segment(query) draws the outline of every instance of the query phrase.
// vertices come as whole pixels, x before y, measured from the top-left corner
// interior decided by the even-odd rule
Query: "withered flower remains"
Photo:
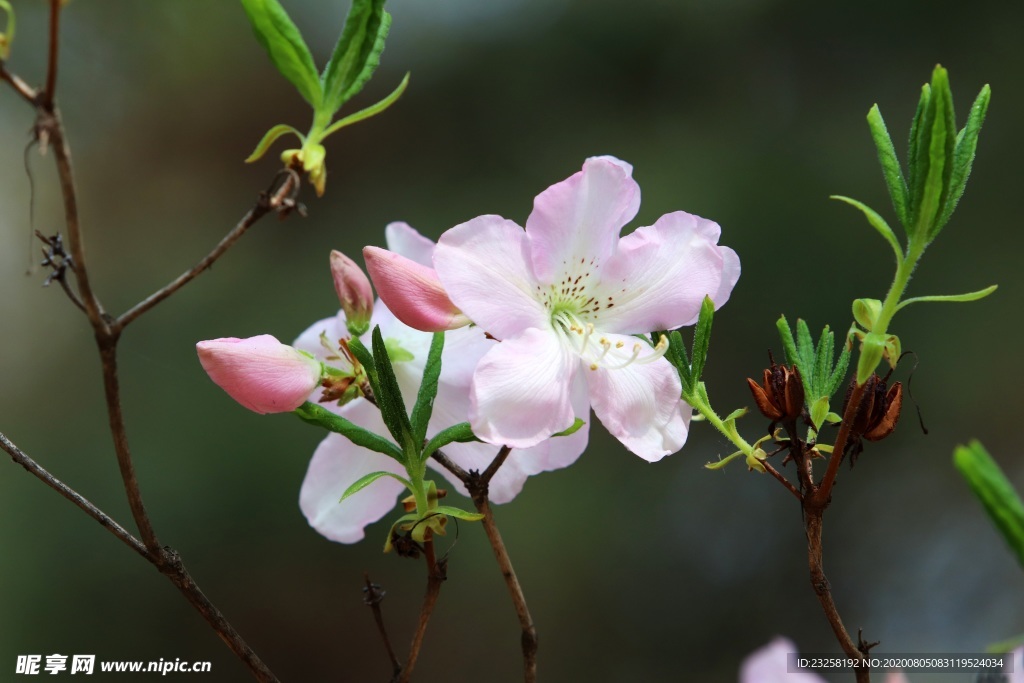
[[[796,420],[802,413],[805,396],[802,379],[796,366],[777,365],[772,358],[771,367],[764,370],[762,384],[758,384],[748,377],[747,381],[755,402],[763,415],[774,422]]]

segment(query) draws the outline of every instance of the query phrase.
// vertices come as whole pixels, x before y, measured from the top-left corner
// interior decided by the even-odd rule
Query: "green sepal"
[[[949,191],[941,214],[929,239],[934,238],[950,219],[963,193],[973,165],[979,134],[987,112],[991,94],[990,87],[986,83],[973,103],[966,125],[957,136],[949,185]]]
[[[582,419],[577,417],[571,426],[564,430],[554,433],[551,438],[569,436],[577,432],[586,422]]]
[[[879,160],[890,195],[894,209],[899,220],[905,226],[909,224],[908,208],[909,198],[908,188],[895,152],[893,143],[877,104],[868,111],[867,119],[871,134],[877,150]]]
[[[392,536],[396,535],[396,529],[408,530],[413,524],[419,520],[419,515],[415,513],[407,513],[396,520],[389,529],[383,551],[384,553],[388,553],[393,549]]]
[[[332,116],[347,101],[361,90],[379,64],[380,58],[391,23],[391,16],[383,9],[385,0],[353,0],[342,31],[331,57],[322,74],[323,106],[325,115]]]
[[[852,307],[852,313],[856,322],[863,327],[865,331],[869,332],[873,331],[882,310],[882,302],[877,299],[863,298],[854,300]]]
[[[302,144],[306,143],[303,135],[293,127],[285,124],[278,124],[267,131],[254,150],[249,157],[245,159],[245,163],[252,163],[263,157],[275,141],[283,135],[291,133],[297,136]]]
[[[372,346],[374,361],[377,367],[378,387],[374,387],[376,400],[383,420],[389,431],[406,453],[419,452],[420,445],[415,442],[412,427],[405,409],[405,404],[378,324],[372,332]]]
[[[293,412],[303,421],[342,435],[357,445],[388,456],[404,464],[405,460],[402,452],[399,448],[389,441],[316,404],[307,401]]]
[[[1020,563],[1024,567],[1024,504],[1012,485],[979,441],[974,440],[966,446],[958,446],[954,454],[954,463],[986,510],[993,523],[1001,533]]]
[[[837,195],[831,195],[830,198],[844,202],[860,210],[864,215],[870,224],[890,245],[894,253],[898,265],[902,263],[903,259],[902,249],[895,234],[889,225],[879,214],[869,207],[861,202],[848,197]]]
[[[702,303],[695,329],[691,358],[691,370],[690,375],[692,385],[700,381],[707,357],[714,313],[714,303],[709,296],[705,296]]]
[[[394,473],[386,471],[376,471],[363,476],[347,488],[338,503],[342,502],[349,497],[365,488],[374,482],[384,477],[390,477],[395,479],[404,485],[407,489],[412,490],[412,484],[404,478]]]
[[[748,413],[748,409],[744,407],[732,411],[723,419],[723,423],[730,424],[734,424],[737,419],[744,416]]]
[[[346,116],[327,127],[323,133],[321,139],[326,137],[343,128],[376,115],[386,110],[399,99],[407,87],[409,82],[410,74],[407,72],[403,79],[395,90],[386,97],[378,102],[350,115]]]
[[[421,460],[425,461],[431,457],[435,451],[453,442],[463,443],[475,441],[480,441],[473,433],[469,422],[463,422],[444,429],[439,432],[427,442],[422,451]]]
[[[441,358],[444,345],[444,332],[435,332],[433,335],[424,370],[423,377],[411,417],[414,442],[418,444],[423,444],[426,437],[427,427],[432,414],[433,404],[437,394],[439,377],[442,363]]]
[[[915,297],[902,301],[896,308],[897,312],[906,306],[914,303],[931,302],[967,302],[979,300],[997,291],[998,285],[992,285],[984,289],[972,292],[956,295],[938,295]]]
[[[258,41],[262,44],[278,71],[294,85],[305,100],[316,109],[320,108],[323,95],[319,78],[310,52],[298,29],[277,0],[242,0],[242,4],[252,26]]]
[[[474,513],[450,506],[437,506],[432,512],[456,518],[465,521],[479,521],[484,519],[484,515],[479,513]]]
[[[814,400],[810,407],[810,417],[816,431],[819,430],[829,414],[829,396],[823,395]]]
[[[880,363],[885,353],[888,338],[872,332],[863,336],[857,370],[857,384],[862,385],[866,383]]]

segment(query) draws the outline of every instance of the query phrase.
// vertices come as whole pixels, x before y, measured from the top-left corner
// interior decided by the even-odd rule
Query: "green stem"
[[[877,322],[872,331],[882,336],[886,334],[888,325],[897,311],[901,300],[913,272],[924,250],[924,244],[911,242],[907,254],[898,267],[892,284],[883,303]]]
[[[690,404],[710,424],[733,443],[744,455],[749,456],[753,453],[754,447],[740,436],[734,426],[731,430],[711,407],[709,402],[695,391],[692,395],[683,396],[683,400]]]

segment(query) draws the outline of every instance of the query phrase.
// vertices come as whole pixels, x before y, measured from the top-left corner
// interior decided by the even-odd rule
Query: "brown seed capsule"
[[[890,389],[885,381],[877,375],[872,375],[867,381],[858,412],[852,426],[846,451],[850,456],[851,468],[863,448],[862,440],[879,441],[890,435],[894,430],[899,418],[902,405],[902,384],[896,381]],[[842,409],[845,414],[857,380],[853,380],[848,388]]]
[[[774,422],[784,420],[793,420],[801,415],[805,396],[801,378],[796,365],[790,367],[777,365],[773,361],[771,367],[764,370],[762,383],[760,385],[750,378],[746,379],[755,402],[763,415]]]

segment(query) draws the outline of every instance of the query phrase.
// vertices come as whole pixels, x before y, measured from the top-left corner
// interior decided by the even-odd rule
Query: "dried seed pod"
[[[796,365],[790,367],[777,365],[773,361],[771,367],[764,370],[762,383],[760,385],[748,377],[747,381],[755,402],[763,415],[774,422],[784,420],[794,420],[802,414],[804,400],[804,393],[802,380]]]

